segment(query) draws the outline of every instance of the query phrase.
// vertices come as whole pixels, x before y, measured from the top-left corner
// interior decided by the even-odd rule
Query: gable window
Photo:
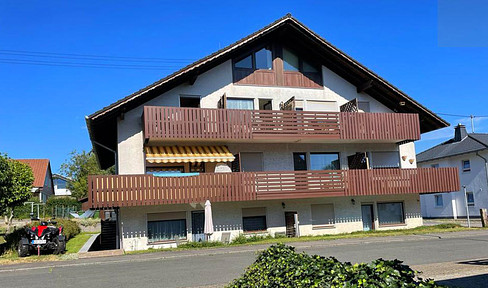
[[[287,49],[283,49],[283,58],[284,70],[287,71],[299,71],[299,60],[298,56],[293,53]]]
[[[267,230],[266,215],[266,208],[262,207],[256,208],[242,208],[242,215],[243,231],[245,232],[262,231]]]
[[[339,153],[310,153],[310,170],[339,170],[340,168]]]
[[[269,47],[265,47],[252,53],[246,57],[240,60],[235,62],[234,67],[239,69],[266,70],[273,70],[272,61],[272,52]]]
[[[443,207],[443,195],[436,195],[434,196],[435,202],[435,207]]]
[[[470,160],[463,160],[462,163],[462,170],[463,172],[467,172],[471,171],[470,164]]]
[[[466,194],[467,202],[468,206],[474,206],[475,204],[474,193],[472,192],[466,192]]]
[[[226,101],[226,108],[229,109],[233,109],[250,110],[254,110],[254,99],[244,98],[227,98]]]
[[[319,228],[324,227],[331,226],[335,224],[335,219],[334,208],[333,204],[312,204],[311,207],[312,220],[312,224],[313,228]]]

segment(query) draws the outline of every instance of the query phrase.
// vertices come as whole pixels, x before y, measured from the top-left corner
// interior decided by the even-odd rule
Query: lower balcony
[[[88,176],[88,199],[83,205],[84,209],[100,209],[116,207],[192,203],[202,203],[208,200],[215,202],[245,201],[279,199],[288,199],[342,196],[356,196],[402,194],[420,194],[459,191],[460,187],[458,168],[417,168],[415,169],[376,169],[354,170],[294,171],[215,173],[204,173],[195,176],[177,177],[158,177],[151,175],[120,175]]]

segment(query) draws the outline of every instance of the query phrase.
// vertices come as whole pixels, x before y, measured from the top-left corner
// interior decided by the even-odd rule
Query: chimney
[[[465,125],[463,125],[459,123],[455,128],[455,132],[454,139],[455,142],[458,142],[462,140],[468,135],[466,129]]]

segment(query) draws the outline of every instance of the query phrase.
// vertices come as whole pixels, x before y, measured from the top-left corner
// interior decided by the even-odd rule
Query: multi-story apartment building
[[[290,236],[351,232],[360,230],[409,228],[422,225],[419,194],[455,191],[459,189],[458,170],[451,168],[417,168],[414,142],[422,133],[449,126],[444,120],[310,30],[288,14],[262,29],[88,116],[87,122],[94,150],[103,168],[116,164],[117,176],[89,176],[89,192],[84,207],[95,209],[114,209],[110,215],[117,219],[116,234],[123,249],[132,250],[171,246],[180,241],[198,241],[203,238],[204,202],[209,199],[212,204],[214,232],[209,239],[227,241],[240,234],[281,233]]]
[[[464,125],[458,124],[454,130],[454,137],[417,155],[418,162],[420,167],[430,167],[434,168],[445,167],[457,167],[459,171],[461,187],[459,191],[448,193],[443,193],[424,195],[421,196],[421,208],[423,217],[428,218],[451,218],[466,217],[468,210],[470,216],[480,216],[480,208],[488,208],[488,134],[484,133],[467,133],[466,129]],[[464,185],[467,191],[464,191]]]

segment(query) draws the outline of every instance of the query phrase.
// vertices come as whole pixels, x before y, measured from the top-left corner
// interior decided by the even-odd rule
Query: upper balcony
[[[349,140],[359,142],[395,142],[420,139],[420,127],[418,114],[396,113],[323,112],[274,110],[243,110],[149,106],[145,106],[143,116],[145,141],[169,141],[189,141],[193,140],[237,142],[268,141],[290,141],[313,142],[327,140]]]
[[[379,169],[345,170],[250,172],[220,173],[203,173],[195,176],[179,177],[175,176],[167,177],[158,177],[151,175],[104,175],[88,177],[88,200],[83,204],[84,209],[94,208],[98,209],[129,206],[156,205],[191,203],[201,203],[207,200],[214,202],[252,201],[261,200],[325,197],[350,197],[376,195],[436,193],[456,191],[460,189],[458,168],[417,168],[415,169]]]

